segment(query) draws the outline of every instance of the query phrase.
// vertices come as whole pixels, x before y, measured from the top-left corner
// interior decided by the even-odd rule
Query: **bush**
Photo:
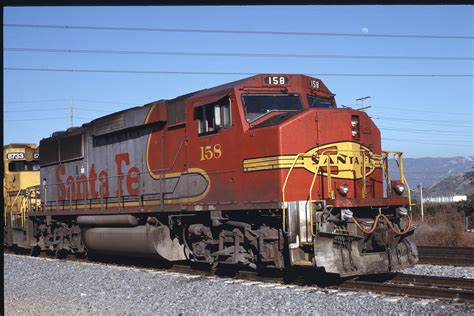
[[[422,223],[418,207],[414,209],[415,222],[417,226],[415,233],[416,243],[421,246],[442,246],[465,247],[474,247],[474,233],[465,232],[466,218],[464,210],[460,208],[459,202],[449,204],[429,204],[424,207],[424,220]]]

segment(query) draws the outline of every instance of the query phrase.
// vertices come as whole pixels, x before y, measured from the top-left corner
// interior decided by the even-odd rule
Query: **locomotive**
[[[152,258],[168,262],[190,261],[211,266],[237,266],[255,269],[301,267],[312,268],[344,276],[381,273],[413,266],[418,259],[411,213],[410,191],[403,173],[402,152],[382,151],[380,131],[365,112],[337,107],[334,95],[320,79],[302,75],[278,74],[262,74],[212,88],[190,93],[171,100],[161,100],[108,115],[41,140],[39,148],[41,205],[28,211],[21,235],[14,240],[6,239],[6,245],[17,244],[34,251],[49,250],[57,254],[72,253],[81,255],[91,253]],[[396,159],[399,178],[392,181],[388,168],[390,159]],[[5,231],[18,230],[15,221],[7,222]]]
[[[27,222],[27,211],[35,209],[40,206],[39,184],[40,180],[39,153],[36,144],[30,144],[22,143],[18,144],[13,143],[3,147],[3,166],[4,170],[3,185],[4,217],[4,224],[9,228],[4,230],[4,243],[12,245],[21,245],[29,248],[29,245],[23,245],[25,230],[24,228]]]

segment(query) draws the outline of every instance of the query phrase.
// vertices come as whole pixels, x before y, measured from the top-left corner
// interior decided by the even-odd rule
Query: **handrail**
[[[188,139],[184,136],[170,166],[165,168],[160,168],[137,172],[138,176],[139,175],[147,174],[151,176],[159,173],[160,181],[163,177],[164,171],[168,171],[173,169],[175,165],[178,160],[179,156],[183,151],[184,145]],[[117,178],[117,181],[121,181],[125,175],[109,175],[106,177],[101,177],[97,176],[94,178],[90,178],[83,180],[74,181],[74,184],[79,183],[94,181],[98,180],[100,182],[104,179],[108,180]],[[72,212],[73,206],[73,201],[77,202],[78,198],[72,197],[72,191],[67,183],[64,183],[67,185],[66,198],[62,200],[64,208],[64,201],[68,201],[66,200],[69,199],[69,208]],[[164,190],[164,186],[160,184],[160,203],[163,208],[164,201],[164,197],[162,193]],[[42,184],[41,186],[46,189],[48,187],[55,187],[59,185],[57,181],[56,183],[46,184]],[[118,193],[117,197],[117,202],[121,207],[121,201],[124,196]],[[103,207],[103,198],[102,186],[100,186],[100,191],[101,207]],[[56,195],[56,208],[59,204],[59,201]],[[47,203],[52,201],[47,201],[45,197],[44,203],[47,207]],[[87,199],[85,197],[84,201]],[[141,188],[141,181],[140,186]]]
[[[402,155],[404,154],[400,152],[398,156],[400,160],[399,165],[400,174],[401,180],[405,185],[407,189],[407,193],[409,201],[409,207],[410,213],[412,210],[411,192],[410,189],[408,183],[404,174],[403,164],[403,160]]]
[[[296,155],[296,156],[285,179],[282,190],[282,213],[283,219],[282,217],[283,223],[281,224],[283,224],[282,228],[284,233],[286,233],[286,209],[285,192],[286,186],[290,175],[295,166],[297,161],[300,157],[305,155],[307,153],[300,153]]]
[[[363,183],[363,198],[367,198],[367,182],[366,157],[377,159],[381,162],[381,166],[383,170],[384,176],[388,187],[390,187],[389,179],[390,179],[388,167],[389,154],[394,153],[394,158],[399,167],[400,176],[401,180],[407,188],[408,191],[409,207],[411,213],[411,195],[407,180],[404,175],[402,152],[394,151],[382,151],[381,155],[371,153],[366,150],[351,150],[347,149],[345,150],[338,150],[338,152],[358,152],[362,154],[362,168],[361,172]],[[297,162],[301,157],[305,157],[306,153],[298,153],[292,163],[289,171],[286,176],[282,190],[282,216],[283,232],[286,232],[286,204],[285,191],[290,176]],[[313,197],[312,195],[315,182],[322,164],[322,159],[319,159],[312,180],[309,191],[309,195],[310,227],[311,236],[315,236],[313,224],[313,211],[312,206]],[[332,192],[331,173],[330,155],[335,149],[324,150],[321,154],[315,153],[310,157],[313,158],[319,155],[322,157],[327,154],[327,172],[326,170],[328,193],[328,197],[334,199],[334,192]]]
[[[397,151],[382,151],[384,152],[382,153],[387,155],[387,169],[388,169],[388,157],[390,153],[394,155],[394,159],[398,166],[400,177],[400,179],[405,186],[406,186],[408,199],[409,201],[409,207],[410,213],[412,210],[412,205],[411,192],[408,183],[404,174],[403,159],[403,152]],[[390,187],[390,183],[387,183],[387,186]],[[387,170],[387,174],[388,174],[388,170]]]
[[[311,184],[309,192],[309,198],[310,218],[310,232],[313,237],[315,236],[314,232],[313,223],[313,216],[312,203],[313,199],[312,198],[312,193],[316,177],[317,177],[321,163],[322,159],[321,158],[318,162]],[[323,156],[335,150],[327,150],[320,154]],[[327,168],[327,173],[330,174],[329,155],[327,160],[328,164]],[[328,193],[329,193],[330,187],[329,185],[328,189]],[[317,153],[316,153],[312,155],[314,156],[313,157],[317,155]],[[330,179],[328,179],[328,184],[330,181]]]
[[[10,220],[13,224],[13,215],[16,214],[20,216],[20,220],[22,227],[25,227],[27,215],[26,214],[29,209],[31,209],[31,193],[34,192],[35,194],[35,200],[36,198],[36,191],[39,186],[33,186],[18,190],[16,195],[12,202],[8,204],[4,211],[4,221],[6,225],[6,223],[8,212],[10,215]],[[13,213],[13,208],[16,203],[18,209],[16,213]],[[37,203],[34,204],[37,205]]]
[[[17,195],[16,195],[14,200],[13,201],[10,206],[10,219],[11,221],[10,222],[12,226],[13,218],[13,206],[15,203],[21,192],[21,188],[19,191],[18,189]],[[6,214],[5,216],[5,223],[6,221]]]
[[[363,154],[362,159],[362,171],[363,187],[362,196],[364,199],[367,198],[367,185],[366,176],[367,178],[366,172],[366,168],[365,157],[366,157],[365,153],[367,152],[363,151],[362,154]]]

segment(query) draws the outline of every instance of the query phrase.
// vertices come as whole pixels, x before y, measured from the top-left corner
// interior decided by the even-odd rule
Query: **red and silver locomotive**
[[[301,266],[319,268],[344,276],[383,272],[400,269],[414,265],[418,261],[410,209],[409,190],[403,174],[402,153],[382,151],[380,132],[366,113],[348,108],[337,108],[334,96],[321,80],[307,76],[273,74],[256,76],[167,100],[162,100],[102,117],[76,128],[54,134],[40,142],[41,186],[42,207],[28,213],[28,222],[23,239],[19,244],[37,249],[79,253],[91,252],[155,258],[172,262],[186,260],[214,265],[242,265],[252,268]],[[390,180],[387,162],[391,156],[398,162],[400,180]]]

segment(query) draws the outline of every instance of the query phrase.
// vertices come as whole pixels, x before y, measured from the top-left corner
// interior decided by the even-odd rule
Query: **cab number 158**
[[[216,144],[213,146],[201,146],[200,149],[201,153],[201,157],[200,159],[201,161],[215,159],[219,159],[222,155],[222,149],[220,144]]]

